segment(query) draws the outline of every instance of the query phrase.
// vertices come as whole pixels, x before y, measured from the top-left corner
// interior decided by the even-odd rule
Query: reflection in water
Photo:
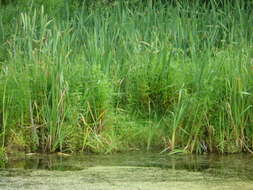
[[[102,190],[166,190],[170,189],[177,190],[201,190],[205,189],[214,190],[239,190],[237,189],[249,190],[253,190],[253,181],[252,177],[253,165],[253,160],[251,156],[245,154],[224,156],[214,155],[204,155],[200,156],[190,155],[163,155],[155,153],[133,153],[129,154],[97,155],[78,154],[67,157],[56,155],[42,155],[18,156],[10,158],[5,168],[0,169],[0,190],[12,190],[16,189],[23,190],[35,190],[39,189],[46,190],[58,189],[65,190],[73,189]]]
[[[16,171],[20,171],[31,170],[46,170],[69,171],[74,171],[88,169],[86,168],[97,166],[123,166],[146,167],[153,167],[163,169],[184,170],[192,172],[201,172],[207,176],[215,176],[227,178],[236,177],[245,180],[253,180],[253,160],[251,155],[243,154],[219,156],[221,155],[204,155],[200,156],[192,155],[181,155],[171,156],[154,153],[133,153],[129,154],[100,155],[90,155],[80,154],[67,157],[56,155],[42,155],[11,157],[2,172],[7,170],[12,171],[12,175],[21,175]]]
[[[26,170],[31,169],[54,170],[63,171],[69,171],[82,170],[83,168],[75,166],[75,164],[73,164],[69,163],[69,160],[63,157],[55,155],[36,155],[34,156],[27,156],[20,158],[11,158],[7,164],[6,164],[5,168],[17,168]]]

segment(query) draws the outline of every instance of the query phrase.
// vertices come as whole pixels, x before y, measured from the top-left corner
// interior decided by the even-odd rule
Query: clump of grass
[[[2,147],[0,149],[0,168],[4,167],[8,159],[5,149]]]

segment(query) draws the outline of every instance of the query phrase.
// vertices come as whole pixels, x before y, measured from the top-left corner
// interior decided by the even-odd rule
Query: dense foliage
[[[238,1],[221,5],[214,1],[210,1],[208,6],[201,1],[178,3],[159,3],[147,5],[132,1],[102,1],[87,5],[76,1],[51,0],[45,1],[16,1],[0,7],[0,146],[8,151],[43,151],[47,152],[62,151],[79,151],[108,152],[142,149],[154,149],[175,151],[179,149],[189,152],[232,152],[251,151],[253,147],[253,97],[253,54],[252,31],[253,15],[250,1]]]

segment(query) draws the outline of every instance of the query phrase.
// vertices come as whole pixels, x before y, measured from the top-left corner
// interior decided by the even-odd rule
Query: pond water
[[[35,190],[67,190],[71,189],[76,190],[172,190],[202,190],[206,189],[213,190],[253,190],[253,155],[246,154],[226,155],[221,156],[217,155],[205,155],[201,156],[187,155],[169,155],[154,153],[130,153],[126,154],[98,155],[81,154],[68,156],[58,155],[32,155],[12,156],[4,168],[0,169],[0,189],[7,190]]]

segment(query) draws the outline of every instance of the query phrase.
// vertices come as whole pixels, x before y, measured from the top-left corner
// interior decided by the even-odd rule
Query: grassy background
[[[105,153],[143,149],[153,149],[173,151],[183,150],[189,152],[230,152],[252,151],[253,147],[253,97],[253,47],[252,40],[253,24],[252,2],[240,1],[225,4],[221,7],[214,0],[205,5],[200,1],[191,2],[143,4],[131,1],[115,1],[111,3],[80,4],[77,0],[70,3],[64,0],[50,1],[41,1],[20,1],[0,7],[0,145],[8,151],[41,151],[45,152],[66,151],[70,152],[81,151],[101,152]]]

